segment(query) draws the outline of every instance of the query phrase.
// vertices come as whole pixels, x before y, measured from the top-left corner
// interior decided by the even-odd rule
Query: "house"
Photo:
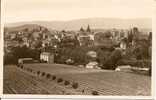
[[[129,65],[122,65],[120,66],[119,66],[114,70],[117,71],[129,72],[133,71],[131,69],[131,66]]]
[[[93,45],[93,40],[91,40],[89,35],[79,35],[77,39],[79,42],[80,46],[89,46]]]
[[[92,68],[96,69],[100,69],[100,67],[98,67],[98,63],[96,61],[91,61],[93,62],[89,62],[87,65],[86,63],[86,68],[87,68],[94,69]]]
[[[4,46],[8,48],[11,47],[15,47],[19,45],[18,41],[5,41],[4,44],[5,42]]]
[[[97,61],[97,52],[95,51],[89,51],[86,53],[86,57],[87,61],[91,62],[96,61]]]
[[[113,47],[114,44],[112,40],[109,35],[101,32],[99,32],[95,34],[94,39],[94,45],[96,46],[100,46],[104,47],[109,48]]]
[[[30,41],[27,37],[23,37],[25,38],[22,38],[23,42],[23,44],[27,46],[28,48],[30,45]]]
[[[94,38],[94,34],[90,32],[87,32],[91,29],[89,28],[88,27],[88,31],[79,31],[77,34],[77,39],[79,42],[80,46],[92,46],[93,44]]]
[[[73,38],[65,36],[65,37],[61,39],[60,46],[63,47],[74,47],[78,45],[79,45],[78,40],[75,38]]]
[[[16,38],[17,34],[16,33],[12,33],[11,35],[10,33],[10,38],[11,40]]]
[[[94,34],[89,34],[90,40],[93,40],[94,42]]]
[[[120,43],[120,48],[124,50],[127,48],[127,38],[123,38]]]
[[[70,39],[75,39],[75,32],[71,31],[66,31],[68,32],[64,33],[65,37],[72,38]]]
[[[148,35],[144,34],[139,34],[138,37],[133,38],[132,42],[132,46],[136,46],[134,45],[145,43],[143,42],[147,43],[148,39]]]
[[[46,40],[43,40],[42,43],[42,47],[45,47],[50,45],[50,41]]]
[[[31,63],[33,63],[33,58],[19,58],[18,60],[18,64]]]
[[[111,31],[112,37],[119,37],[119,31],[116,29],[112,29]]]
[[[40,55],[40,60],[48,63],[54,63],[54,54],[53,54],[49,52],[42,52]]]
[[[33,32],[32,35],[32,37],[36,40],[40,38],[40,32]]]

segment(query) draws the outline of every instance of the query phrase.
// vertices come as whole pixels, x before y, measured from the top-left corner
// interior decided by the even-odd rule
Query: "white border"
[[[155,84],[156,77],[155,74],[156,76],[155,70],[156,72],[155,64],[156,66],[156,50],[155,52],[156,48],[156,0],[154,0],[153,8],[153,12],[152,25],[152,33],[153,31],[152,36],[152,88],[151,86],[152,90],[152,95],[154,98],[155,100],[156,98],[156,96],[155,87],[156,89]]]
[[[74,99],[78,98],[80,99],[87,98],[85,99],[90,98],[95,99],[99,98],[108,99],[154,99],[156,95],[154,89],[155,91],[155,84],[154,80],[156,80],[155,77],[155,71],[156,69],[154,65],[156,65],[155,58],[156,60],[156,47],[155,42],[156,44],[156,0],[154,0],[155,2],[152,6],[153,6],[153,7],[152,11],[153,10],[152,27],[152,33],[153,31],[152,38],[153,38],[152,41],[152,75],[151,79],[152,77],[152,83],[151,81],[152,85],[151,84],[152,88],[152,95],[150,96],[89,96],[73,95],[4,95],[3,92],[3,43],[4,43],[3,39],[3,35],[2,32],[3,34],[4,20],[4,0],[1,0],[1,26],[0,43],[0,66],[1,64],[0,69],[0,97],[3,98],[38,98],[43,99],[48,98],[59,99],[63,98],[64,99],[69,99],[76,98]]]
[[[0,66],[1,64],[0,71],[0,95],[4,94],[3,93],[3,31],[4,23],[3,25],[4,21],[3,23],[4,19],[3,21],[4,17],[3,14],[4,16],[4,11],[3,7],[4,9],[3,0],[1,0],[1,4],[0,2],[1,6],[1,21],[0,19],[1,24],[1,28],[0,32],[1,30],[0,39]]]

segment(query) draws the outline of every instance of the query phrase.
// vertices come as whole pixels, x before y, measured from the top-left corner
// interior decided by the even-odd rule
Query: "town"
[[[37,62],[58,63],[67,63],[83,65],[86,64],[91,61],[95,61],[100,65],[104,64],[105,60],[115,51],[121,51],[122,56],[117,59],[121,63],[121,59],[138,62],[142,60],[143,61],[145,61],[141,63],[143,63],[147,62],[144,60],[151,60],[151,46],[152,34],[151,32],[147,33],[138,31],[140,30],[136,27],[132,28],[128,30],[119,30],[115,29],[99,31],[92,31],[89,26],[85,29],[84,30],[82,26],[79,31],[68,31],[64,30],[60,31],[55,31],[51,32],[46,28],[38,25],[31,25],[33,26],[31,27],[36,26],[36,28],[32,29],[27,28],[25,24],[25,26],[20,26],[24,28],[23,29],[15,31],[10,31],[6,29],[4,35],[5,45],[5,54],[6,56],[14,52],[11,50],[16,50],[17,48],[20,52],[16,52],[15,58],[12,59],[12,63],[18,63],[16,59],[28,57],[26,58],[34,58],[32,59],[39,61]],[[6,60],[7,61],[3,63],[11,63],[11,62]],[[31,52],[27,52],[27,50],[33,51]],[[86,58],[83,56],[88,56],[88,58],[84,59]],[[140,68],[145,66],[142,66],[140,63]],[[90,54],[86,54],[90,52]],[[80,54],[78,53],[82,53],[82,55]],[[127,63],[128,65],[128,62],[124,62]],[[23,47],[23,52],[22,50]],[[92,56],[93,53],[93,58]],[[111,55],[114,56],[116,55]],[[128,58],[123,58],[126,57]]]
[[[52,99],[50,98],[59,99],[79,99],[83,98],[92,99],[96,98],[103,99],[154,99],[154,62],[154,49],[153,45],[154,39],[154,17],[153,13],[155,5],[155,0],[6,0],[2,1],[2,19],[1,40],[2,44],[1,53],[3,58],[2,65],[2,79],[3,94],[2,96],[10,98],[18,97],[33,98]]]
[[[80,27],[80,29],[76,31],[64,30],[59,31],[55,30],[51,30],[47,28],[40,25],[34,24],[27,24],[16,27],[4,27],[4,66],[12,65],[16,65],[22,69],[27,70],[31,72],[36,71],[37,75],[41,74],[41,76],[44,76],[48,70],[51,70],[47,76],[47,77],[51,77],[51,71],[56,74],[53,70],[59,73],[64,73],[65,69],[61,69],[65,66],[70,66],[66,71],[75,71],[81,69],[79,74],[84,72],[87,70],[88,73],[93,70],[96,71],[103,71],[107,70],[110,71],[114,71],[113,73],[119,72],[123,72],[128,74],[133,73],[137,75],[143,75],[151,76],[151,63],[152,31],[146,31],[142,30],[138,27],[134,27],[127,29],[115,29],[117,28],[109,29],[105,29],[99,30],[94,29],[89,25],[86,27]],[[101,92],[93,91],[91,93],[97,95]],[[63,78],[58,78],[58,83],[63,81]],[[69,83],[68,81],[65,81],[65,85]],[[53,79],[55,80],[56,76],[54,74]],[[63,94],[67,94],[64,89]],[[83,89],[81,93],[84,93],[85,90]],[[150,95],[148,93],[141,95]],[[77,84],[74,84],[75,87],[77,88]],[[79,69],[72,69],[75,67]],[[105,92],[100,93],[103,94],[105,95]],[[46,72],[41,73],[44,70]],[[80,94],[79,92],[74,94]],[[125,94],[119,94],[120,96]],[[130,93],[125,95],[131,95]],[[112,94],[107,93],[111,96]],[[60,64],[60,69],[58,68]],[[42,69],[44,65],[44,69]],[[50,66],[54,66],[50,68]],[[71,66],[75,66],[73,68]],[[40,71],[36,70],[40,69]],[[36,66],[37,67],[31,67]]]

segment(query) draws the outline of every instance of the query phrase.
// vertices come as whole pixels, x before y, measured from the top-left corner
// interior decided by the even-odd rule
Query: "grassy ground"
[[[119,72],[110,71],[106,70],[93,69],[79,68],[75,66],[64,65],[56,64],[28,64],[24,65],[24,68],[29,68],[33,70],[33,73],[28,72],[23,69],[18,68],[15,66],[4,66],[4,93],[10,93],[31,94],[62,94],[69,95],[67,94],[78,95],[91,95],[93,91],[97,91],[99,95],[121,95],[130,96],[130,95],[134,96],[139,95],[143,95],[147,96],[151,94],[151,77],[143,75],[139,75],[131,73]],[[79,85],[77,89],[73,89],[71,85],[66,86],[62,83],[57,83],[58,78],[62,78],[63,80],[67,80],[71,83],[77,82]],[[37,71],[48,73],[49,73],[56,76],[57,80],[45,79],[47,78],[41,76],[37,76]]]

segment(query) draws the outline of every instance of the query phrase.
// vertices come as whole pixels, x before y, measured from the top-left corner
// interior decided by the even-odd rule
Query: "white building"
[[[93,58],[96,58],[97,57],[97,53],[94,51],[89,51],[88,50],[87,55]]]
[[[127,48],[127,39],[125,38],[121,40],[120,44],[120,48],[124,50]]]
[[[100,69],[100,67],[98,67],[98,63],[94,61],[95,62],[88,62],[90,63],[86,64],[86,68],[91,68],[91,69],[95,68],[96,69]]]
[[[18,64],[31,63],[33,63],[33,58],[19,58],[18,60]]]
[[[46,61],[48,63],[54,63],[54,55],[52,53],[46,52],[42,52],[40,55],[40,60],[42,61]]]
[[[89,34],[90,40],[94,40],[94,34]]]
[[[120,48],[125,50],[127,47],[126,43],[125,42],[121,42],[120,44]]]

